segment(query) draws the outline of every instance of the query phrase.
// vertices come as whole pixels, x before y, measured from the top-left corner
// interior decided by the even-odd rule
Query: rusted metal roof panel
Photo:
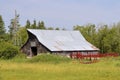
[[[50,50],[53,51],[84,51],[82,50],[87,51],[85,50],[89,51],[88,50],[90,51],[95,50],[99,50],[99,49],[95,47],[95,46],[91,44],[87,41],[85,39],[79,31],[68,31],[52,30],[47,30],[31,29],[27,29],[27,30],[36,36],[39,41],[40,42]]]

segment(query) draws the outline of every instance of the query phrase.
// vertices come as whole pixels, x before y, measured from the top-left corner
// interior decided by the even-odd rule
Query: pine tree
[[[5,31],[4,22],[1,15],[0,16],[0,41],[4,40],[5,39],[4,34],[5,36]]]
[[[54,29],[56,30],[61,30],[58,28],[58,27]]]
[[[38,24],[37,29],[41,29],[41,24],[39,20]]]
[[[28,28],[32,27],[31,26],[29,19],[28,21],[27,19],[25,27]]]
[[[6,34],[5,33],[5,31],[4,22],[1,15],[0,16],[0,35]]]
[[[36,28],[41,29],[46,29],[46,28],[43,21],[39,22],[41,21],[38,22],[38,27]]]
[[[32,29],[36,29],[37,28],[36,21],[37,20],[34,20],[32,25],[31,26]]]

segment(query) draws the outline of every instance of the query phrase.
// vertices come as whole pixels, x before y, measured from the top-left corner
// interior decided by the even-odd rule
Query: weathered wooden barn
[[[21,47],[21,51],[25,53],[26,55],[27,53],[27,56],[31,57],[39,54],[46,53],[56,54],[65,55],[69,55],[70,53],[74,53],[79,52],[84,54],[87,53],[87,54],[90,53],[95,53],[99,52],[99,49],[97,48],[93,45],[87,41],[86,40],[79,31],[68,31],[52,30],[48,30],[32,29],[27,29],[28,35],[28,39],[26,43]]]

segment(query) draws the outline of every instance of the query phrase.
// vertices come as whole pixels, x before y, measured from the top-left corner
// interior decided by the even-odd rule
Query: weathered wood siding
[[[37,36],[35,36],[29,32],[28,31],[28,35],[29,37],[27,41],[21,49],[21,51],[27,55],[28,56],[34,56],[31,49],[32,45],[31,47],[31,42],[35,42],[36,43],[37,53],[38,54],[42,53],[46,53],[49,52],[50,54],[50,50],[49,50],[44,46],[40,43],[36,37]]]

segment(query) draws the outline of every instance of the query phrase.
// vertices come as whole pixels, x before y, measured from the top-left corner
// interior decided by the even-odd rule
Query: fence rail
[[[88,54],[76,53],[71,53],[70,56],[72,58],[80,59],[89,58],[94,58],[95,59],[103,57],[118,57],[120,55],[117,53],[103,53],[105,54],[99,53],[95,54],[95,53]]]

